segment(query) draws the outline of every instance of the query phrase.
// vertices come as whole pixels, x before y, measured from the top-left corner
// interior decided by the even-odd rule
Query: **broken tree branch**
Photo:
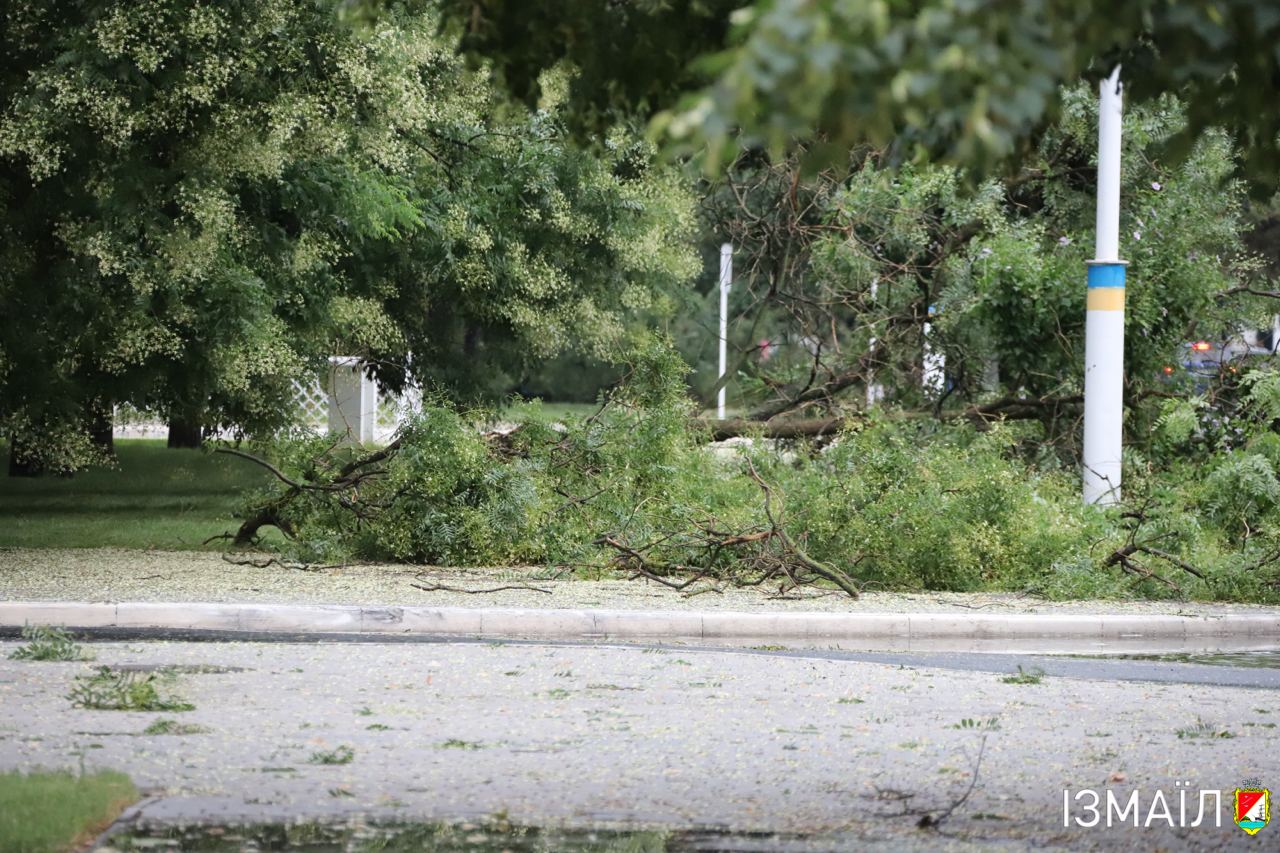
[[[546,594],[552,594],[552,590],[544,588],[525,585],[506,585],[485,589],[469,589],[449,586],[441,584],[433,584],[429,585],[412,582],[408,585],[417,589],[429,592],[442,591],[470,594],[486,594],[509,590],[531,591]]]

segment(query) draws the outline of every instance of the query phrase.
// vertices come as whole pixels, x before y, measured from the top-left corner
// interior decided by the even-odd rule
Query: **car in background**
[[[1276,316],[1271,328],[1262,330],[1252,329],[1240,330],[1220,340],[1203,339],[1184,343],[1179,366],[1195,379],[1195,385],[1198,392],[1207,389],[1210,381],[1226,371],[1237,372],[1243,363],[1253,358],[1275,355],[1280,348],[1280,315]],[[1173,378],[1177,372],[1175,365],[1169,365],[1164,368],[1165,377]]]

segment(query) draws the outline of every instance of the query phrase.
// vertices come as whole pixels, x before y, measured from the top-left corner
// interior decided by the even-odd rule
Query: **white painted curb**
[[[1233,638],[1280,639],[1280,612],[1207,616],[1099,614],[806,613],[775,613],[430,607],[420,606],[304,605],[203,603],[0,602],[0,628],[42,624],[81,628],[197,630],[254,633],[446,635],[507,638],[606,639],[759,639],[798,640],[885,639],[903,641],[931,639],[1012,640],[1043,638],[1083,640]]]

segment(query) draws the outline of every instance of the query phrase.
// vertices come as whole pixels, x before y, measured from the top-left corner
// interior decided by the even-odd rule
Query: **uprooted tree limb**
[[[1140,533],[1147,520],[1150,501],[1125,513],[1124,517],[1129,521],[1126,543],[1112,552],[1103,563],[1108,566],[1116,566],[1139,580],[1153,580],[1173,590],[1180,595],[1184,592],[1178,584],[1151,569],[1148,561],[1140,562],[1134,557],[1141,555],[1161,560],[1202,580],[1206,580],[1205,573],[1190,563],[1165,549],[1156,547],[1156,544],[1174,535],[1173,531],[1139,540]]]
[[[259,531],[265,527],[275,527],[291,539],[297,534],[284,512],[302,493],[311,492],[331,494],[346,506],[355,507],[344,495],[344,491],[358,493],[359,488],[365,481],[385,474],[385,469],[376,466],[394,456],[400,449],[400,439],[380,449],[356,458],[342,466],[330,480],[303,482],[289,476],[267,460],[255,455],[235,448],[219,447],[215,451],[247,460],[265,469],[288,487],[284,493],[259,507],[241,525],[233,537],[233,546],[244,547],[257,541]]]
[[[696,524],[693,530],[668,532],[644,544],[629,544],[620,534],[603,534],[594,543],[617,551],[613,564],[636,578],[645,578],[683,592],[700,581],[750,587],[778,581],[780,594],[823,580],[856,599],[860,592],[848,575],[810,556],[786,531],[781,522],[775,491],[748,460],[748,474],[761,490],[766,526],[731,532],[719,529],[713,520]],[[226,448],[219,450],[255,463],[271,472],[287,487],[284,493],[261,506],[245,520],[234,536],[235,546],[253,545],[262,527],[275,526],[289,537],[297,535],[284,513],[290,503],[309,492],[333,500],[360,517],[390,505],[358,500],[359,485],[386,472],[383,466],[401,449],[398,441],[386,447],[358,457],[341,466],[329,480],[303,481],[288,475],[274,465],[248,452]],[[523,585],[481,590],[455,589],[437,584],[414,584],[417,588],[429,591],[494,592],[504,589],[522,589],[544,593],[550,590]],[[499,454],[510,450],[507,438],[496,433],[487,436]],[[655,554],[679,551],[694,557],[684,562],[665,560]],[[298,566],[271,559],[260,566],[279,565],[294,569]],[[600,492],[576,500],[588,503]]]
[[[612,563],[635,578],[645,578],[683,592],[700,581],[723,582],[743,588],[778,581],[780,593],[822,580],[832,583],[854,599],[859,597],[859,590],[848,575],[808,555],[784,529],[774,509],[774,490],[759,474],[752,463],[748,460],[748,473],[761,490],[768,527],[735,532],[720,531],[711,521],[699,523],[693,531],[666,533],[644,544],[630,544],[617,534],[601,536],[595,543],[618,551]],[[684,561],[666,559],[653,555],[660,550],[689,553],[697,558]],[[714,570],[726,553],[734,555],[732,565]]]
[[[594,543],[617,552],[612,563],[637,578],[642,577],[683,592],[700,581],[738,586],[758,586],[777,581],[780,593],[826,581],[855,599],[860,591],[847,574],[812,557],[788,534],[781,520],[782,509],[774,488],[760,474],[749,459],[746,471],[761,491],[765,524],[735,531],[722,530],[713,519],[693,524],[692,529],[665,531],[646,543],[631,543],[620,533],[602,533]],[[297,536],[286,514],[289,505],[307,493],[334,502],[363,522],[391,506],[400,496],[399,491],[377,501],[359,493],[361,486],[387,474],[387,466],[402,448],[398,440],[388,446],[350,459],[325,478],[312,472],[309,480],[292,476],[266,460],[238,449],[224,448],[219,450],[262,466],[287,486],[283,492],[256,509],[243,523],[234,536],[235,546],[253,545],[262,527],[273,524],[289,537]],[[508,458],[514,451],[509,434],[489,433],[484,436],[495,454]],[[591,494],[571,499],[574,504],[589,504],[606,490],[602,488]],[[447,589],[437,584],[414,584],[430,591]]]
[[[696,424],[710,432],[713,442],[743,436],[754,436],[775,439],[819,438],[837,434],[844,429],[865,422],[868,413],[861,412],[849,415],[815,418],[777,418],[765,420],[736,418],[723,420],[699,419]],[[1041,418],[1055,410],[1078,408],[1084,403],[1082,394],[1052,397],[1006,397],[986,403],[973,405],[951,412],[944,412],[941,418],[952,420],[964,419],[977,424],[998,420],[1031,420]],[[883,412],[884,417],[906,420],[934,418],[934,413],[923,411]]]

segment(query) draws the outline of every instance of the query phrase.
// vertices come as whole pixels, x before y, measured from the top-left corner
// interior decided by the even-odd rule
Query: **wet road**
[[[1107,651],[1109,645],[1093,641],[1086,643],[1056,640],[1035,641],[1038,652],[1006,653],[992,650],[1014,642],[981,642],[986,651],[968,651],[974,644],[962,640],[933,642],[933,650],[894,651],[832,647],[794,647],[761,641],[757,644],[700,645],[696,643],[611,643],[595,641],[502,640],[502,645],[526,645],[554,648],[689,651],[853,661],[976,672],[1005,673],[1036,670],[1052,676],[1094,680],[1137,681],[1280,689],[1280,648],[1245,643],[1215,650],[1163,641],[1149,645],[1115,644],[1116,652]],[[375,634],[254,633],[252,642],[300,644],[451,645],[493,645],[495,641],[419,634],[391,637]],[[80,636],[100,641],[243,642],[244,632],[137,628],[123,629],[80,629]],[[0,639],[17,637],[15,631],[0,631]]]
[[[93,642],[96,664],[0,662],[0,768],[66,767],[111,768],[128,772],[149,796],[131,819],[143,822],[348,820],[501,820],[536,826],[621,826],[668,830],[714,828],[722,839],[783,832],[792,849],[1239,849],[1259,848],[1229,821],[1230,790],[1247,778],[1280,781],[1280,757],[1274,749],[1280,706],[1274,669],[1016,655],[618,647],[535,643],[256,643]],[[1227,791],[1222,827],[1083,828],[1063,825],[1063,789],[1140,794],[1143,809],[1157,789],[1176,799],[1175,783]],[[98,664],[165,673],[159,684],[196,707],[185,714],[73,709],[66,694]],[[147,734],[160,717],[197,727],[188,734]],[[0,656],[18,644],[0,641]]]
[[[1226,662],[1210,664],[1147,658],[1164,656],[1119,657],[1006,654],[992,653],[806,651],[772,653],[836,660],[857,661],[971,672],[1014,673],[1020,671],[1039,671],[1047,676],[1109,681],[1128,681],[1245,687],[1272,690],[1280,689],[1280,656],[1275,652],[1244,653],[1231,656],[1246,665],[1230,665]]]

